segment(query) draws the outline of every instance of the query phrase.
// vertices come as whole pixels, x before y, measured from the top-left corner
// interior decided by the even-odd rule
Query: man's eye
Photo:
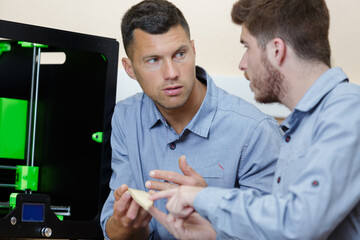
[[[185,56],[185,52],[180,52],[176,54],[177,59],[178,58],[181,58]]]
[[[156,58],[151,58],[153,59],[149,59],[147,62],[151,64],[153,63],[157,63],[158,61],[158,59]]]

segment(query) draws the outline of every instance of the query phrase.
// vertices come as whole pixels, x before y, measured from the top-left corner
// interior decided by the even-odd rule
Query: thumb
[[[166,219],[167,215],[166,214],[162,212],[154,206],[151,206],[148,210],[149,214],[157,220],[163,225],[166,226],[167,224]]]
[[[116,201],[118,201],[124,193],[128,190],[128,186],[125,184],[122,185],[118,188],[115,190],[114,195]]]
[[[194,171],[186,161],[186,157],[184,156],[180,156],[179,161],[179,166],[181,170],[185,176],[191,176],[198,175],[195,170]]]

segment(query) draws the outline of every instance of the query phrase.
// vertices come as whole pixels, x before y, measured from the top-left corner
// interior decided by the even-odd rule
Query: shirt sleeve
[[[201,191],[195,199],[194,205],[196,210],[210,221],[217,232],[219,239],[232,239],[236,238],[247,239],[326,239],[360,201],[360,146],[359,142],[360,130],[360,118],[359,97],[344,95],[331,101],[322,107],[316,127],[316,131],[311,133],[314,141],[304,157],[311,159],[310,163],[295,176],[293,182],[289,187],[284,195],[269,194],[260,196],[258,192],[253,190],[206,188]]]
[[[277,122],[272,118],[268,117],[260,121],[257,125],[248,135],[242,150],[242,156],[238,173],[239,185],[241,189],[256,189],[263,193],[269,193],[271,192],[276,165],[280,149],[282,135],[280,131]]]
[[[110,187],[110,192],[108,197],[103,206],[100,219],[100,224],[102,228],[105,238],[109,239],[108,238],[105,229],[106,223],[109,218],[113,213],[114,195],[114,191],[123,184],[126,184],[130,187],[134,187],[135,183],[133,179],[132,172],[130,166],[128,153],[127,149],[125,136],[123,133],[121,125],[122,120],[118,118],[123,115],[121,109],[117,106],[115,109],[112,120],[111,146],[112,148],[112,157],[111,162],[112,174],[109,185]]]

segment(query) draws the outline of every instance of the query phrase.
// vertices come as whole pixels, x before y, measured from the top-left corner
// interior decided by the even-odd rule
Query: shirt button
[[[320,183],[316,180],[312,182],[312,186],[315,187],[317,187],[319,184]]]
[[[289,137],[288,135],[285,139],[286,142],[289,142],[291,139],[290,135]]]
[[[278,177],[277,179],[277,183],[280,183],[281,179],[281,177]]]
[[[176,144],[174,143],[170,143],[169,147],[170,147],[171,150],[175,150],[176,148]]]

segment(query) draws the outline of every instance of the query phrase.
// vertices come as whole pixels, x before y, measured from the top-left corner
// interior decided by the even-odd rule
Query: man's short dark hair
[[[150,34],[162,34],[168,32],[170,28],[179,25],[184,29],[190,39],[190,32],[188,24],[182,13],[176,6],[169,2],[165,0],[145,0],[130,8],[125,14],[122,20],[121,28],[124,47],[127,54],[130,58],[132,57],[133,33],[135,29],[140,29]]]
[[[304,59],[321,61],[330,67],[330,61],[331,51],[328,37],[329,29],[329,14],[328,9],[324,0],[239,0],[234,5],[232,11],[232,18],[235,23],[245,26],[251,34],[257,38],[260,47],[265,48],[268,42],[277,37],[282,39],[293,48],[297,55]]]

